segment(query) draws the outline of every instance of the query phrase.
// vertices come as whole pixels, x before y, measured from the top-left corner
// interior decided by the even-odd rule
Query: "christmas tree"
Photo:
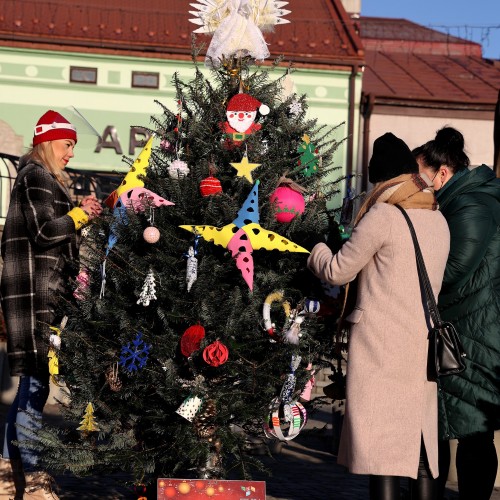
[[[253,55],[228,49],[206,77],[195,62],[195,77],[187,83],[174,76],[177,103],[158,103],[160,113],[151,119],[151,137],[116,191],[106,201],[109,208],[87,231],[81,261],[83,278],[75,282],[73,298],[61,300],[61,313],[67,316],[58,353],[59,375],[67,385],[68,399],[60,405],[68,425],[63,428],[44,428],[39,437],[46,466],[55,471],[69,470],[78,474],[129,471],[138,483],[152,482],[158,477],[249,478],[260,461],[248,451],[250,438],[290,440],[299,433],[311,404],[306,389],[315,370],[327,365],[332,356],[332,325],[336,317],[331,298],[306,269],[307,255],[313,244],[329,233],[331,244],[341,244],[335,221],[338,214],[330,201],[339,193],[341,180],[331,159],[337,146],[331,131],[307,117],[307,98],[283,90],[291,74],[272,79],[272,71],[278,71],[280,60],[267,67],[253,66]]]

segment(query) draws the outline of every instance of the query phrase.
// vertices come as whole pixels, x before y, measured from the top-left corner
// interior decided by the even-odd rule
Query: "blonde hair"
[[[56,179],[61,185],[65,186],[69,178],[68,174],[59,168],[56,164],[55,158],[52,147],[51,141],[45,141],[32,147],[25,156],[28,161],[34,161],[39,164],[40,164],[47,170],[54,175]]]

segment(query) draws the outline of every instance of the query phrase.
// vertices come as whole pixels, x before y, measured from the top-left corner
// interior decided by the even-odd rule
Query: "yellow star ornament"
[[[237,171],[237,176],[241,177],[245,177],[250,183],[253,183],[252,171],[261,165],[256,163],[249,163],[247,154],[245,153],[243,158],[240,163],[230,163],[232,167],[234,167]]]

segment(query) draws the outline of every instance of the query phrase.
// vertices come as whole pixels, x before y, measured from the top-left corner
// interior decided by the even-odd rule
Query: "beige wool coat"
[[[340,285],[350,282],[359,274],[356,307],[347,319],[352,323],[349,340],[347,367],[347,390],[345,416],[342,430],[338,461],[353,473],[362,474],[403,476],[416,478],[417,474],[422,436],[425,444],[432,477],[438,477],[437,442],[437,385],[426,378],[427,338],[428,329],[423,308],[412,239],[407,223],[397,208],[386,203],[376,203],[363,217],[349,239],[335,256],[323,242],[315,246],[308,259],[308,267],[321,279],[331,284]],[[441,212],[424,209],[408,209],[408,214],[415,228],[433,290],[437,298],[440,289],[449,250],[449,229]]]

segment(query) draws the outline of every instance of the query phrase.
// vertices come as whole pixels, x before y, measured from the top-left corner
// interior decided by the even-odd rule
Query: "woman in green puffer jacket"
[[[500,428],[500,181],[486,164],[469,170],[469,159],[464,151],[464,138],[460,132],[448,126],[438,131],[435,138],[414,151],[421,171],[427,174],[433,181],[440,209],[448,222],[451,238],[450,250],[439,300],[439,307],[443,320],[453,323],[461,338],[466,354],[466,370],[460,374],[441,378],[439,382],[439,400],[440,474],[442,480],[441,497],[444,492],[450,461],[449,439],[458,439],[456,462],[460,499],[489,500],[494,486],[498,466],[494,440],[494,431]]]

